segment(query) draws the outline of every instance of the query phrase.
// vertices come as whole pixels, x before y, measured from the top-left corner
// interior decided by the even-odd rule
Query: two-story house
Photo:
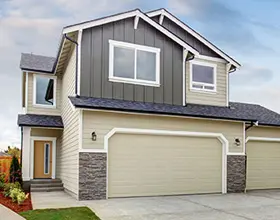
[[[22,167],[23,179],[26,186],[31,185],[31,190],[64,190],[80,200],[122,197],[239,192],[246,190],[280,188],[280,115],[259,105],[229,102],[229,75],[239,68],[240,64],[166,10],[162,9],[146,13],[138,9],[122,13],[65,27],[58,52],[56,57],[48,57],[30,54],[22,54],[20,67],[22,71],[22,105],[26,114],[18,116],[18,124],[22,129]],[[39,183],[46,184],[43,188],[37,188]]]

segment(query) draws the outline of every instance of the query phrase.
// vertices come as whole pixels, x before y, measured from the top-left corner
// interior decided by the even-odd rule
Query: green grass
[[[32,211],[21,212],[20,215],[27,219],[28,220],[100,220],[89,208],[85,207],[76,207],[74,208],[54,209],[30,210]]]

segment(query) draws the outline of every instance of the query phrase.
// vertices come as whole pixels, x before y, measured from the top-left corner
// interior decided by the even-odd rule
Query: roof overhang
[[[131,11],[106,17],[99,19],[94,20],[73,25],[65,27],[63,30],[63,34],[67,34],[71,33],[85,29],[90,28],[108,23],[114,22],[120,20],[128,18],[135,17],[138,19],[140,18],[142,19],[158,30],[177,43],[195,55],[199,55],[199,52],[174,34],[156,22],[154,21],[149,17],[138,9]]]
[[[242,66],[239,63],[225,53],[210,42],[198,33],[191,28],[176,17],[164,9],[158,9],[160,10],[150,11],[152,12],[147,12],[146,15],[150,17],[161,16],[161,20],[164,15],[166,17],[175,23],[189,33],[194,37],[204,44],[219,55],[224,59],[237,68],[239,68]]]

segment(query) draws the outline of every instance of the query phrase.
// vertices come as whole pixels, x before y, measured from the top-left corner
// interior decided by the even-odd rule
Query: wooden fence
[[[9,175],[10,166],[12,159],[12,157],[10,156],[0,156],[0,173],[5,173],[6,175],[6,181],[8,181]]]

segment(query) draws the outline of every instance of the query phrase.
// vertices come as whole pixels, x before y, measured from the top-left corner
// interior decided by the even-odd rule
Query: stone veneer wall
[[[246,156],[238,155],[231,155],[227,156],[227,192],[230,193],[245,192],[246,184]]]
[[[106,199],[106,181],[107,183],[106,177],[107,173],[106,169],[107,165],[107,153],[96,153],[80,152],[79,155],[79,200],[91,200]]]

